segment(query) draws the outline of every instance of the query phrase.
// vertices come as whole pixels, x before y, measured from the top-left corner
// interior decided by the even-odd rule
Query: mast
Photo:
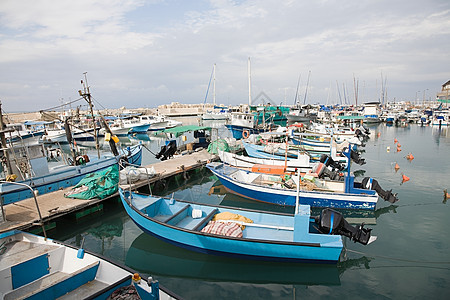
[[[249,100],[248,104],[249,106],[249,110],[252,103],[251,92],[251,69],[250,56],[248,59],[248,85],[249,97],[248,101]]]
[[[297,85],[297,87],[294,101],[294,105],[297,105],[298,96],[298,92],[301,76],[301,75],[300,73]]]
[[[311,71],[309,71],[308,76],[306,88],[305,92],[304,103],[303,103],[305,106],[307,95],[307,94],[309,83]]]
[[[83,85],[84,89],[84,93],[82,93],[80,89],[79,94],[87,101],[89,105],[92,118],[93,127],[94,131],[94,135],[96,143],[96,148],[98,156],[99,159],[100,157],[99,143],[98,141],[97,128],[93,111],[93,107],[91,97],[89,86],[87,80],[87,72],[84,72],[85,82],[81,81]]]
[[[5,134],[4,129],[5,127],[3,122],[2,107],[1,109],[2,104],[0,100],[0,135],[1,143],[3,150],[4,155],[6,159],[6,165],[8,174],[6,175],[11,175],[13,174],[12,169],[10,163],[9,154],[6,142]]]
[[[213,80],[213,104],[215,108],[216,105],[216,84],[215,86],[216,80],[215,76],[216,72],[216,64],[214,64],[213,71],[213,77],[214,75]]]
[[[353,73],[354,85],[355,100],[355,104],[357,107],[358,103],[358,95],[359,83],[359,79],[358,82],[356,82],[354,74]]]

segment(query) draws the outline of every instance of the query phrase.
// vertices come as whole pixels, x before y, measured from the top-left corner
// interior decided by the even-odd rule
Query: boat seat
[[[202,229],[213,217],[218,211],[218,209],[216,208],[210,212],[206,217],[202,218],[199,219],[199,222],[190,230],[197,231],[198,231]]]
[[[60,249],[60,247],[53,245],[45,245],[27,242],[25,241],[16,241],[6,245],[7,251],[2,255],[2,259],[0,261],[0,270],[19,264],[23,262],[42,255],[58,249]]]
[[[94,280],[86,283],[78,288],[57,299],[59,300],[70,299],[99,299],[101,295],[105,296],[110,295],[117,289],[124,286],[130,285],[132,281],[132,275],[128,275],[111,285],[97,280]]]
[[[164,221],[166,224],[173,225],[177,224],[180,221],[187,216],[188,210],[188,209],[190,206],[191,205],[187,204],[185,206],[175,213],[168,218]]]
[[[147,207],[161,199],[160,197],[144,197],[146,198],[138,197],[134,197],[131,199],[131,203],[136,209],[141,210]]]
[[[37,299],[55,299],[69,292],[90,281],[94,280],[100,263],[101,262],[97,261],[89,265],[72,273],[58,272],[51,273],[40,278],[28,284],[22,286],[4,295],[4,300],[15,299],[24,299],[32,296]]]

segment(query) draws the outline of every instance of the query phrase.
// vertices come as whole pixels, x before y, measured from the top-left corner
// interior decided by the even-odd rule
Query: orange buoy
[[[401,150],[401,148],[399,147],[397,147],[397,152],[400,152]]]
[[[447,189],[444,189],[444,200],[447,201],[445,200],[450,199],[450,193],[447,192]]]
[[[407,159],[411,161],[412,159],[413,161],[414,157],[410,152],[406,157]]]
[[[403,174],[402,177],[402,182],[405,182],[410,180],[410,178]]]
[[[379,138],[381,136],[381,132],[378,132],[377,135]]]
[[[402,146],[401,145],[399,142],[397,145],[398,148]]]
[[[400,167],[399,166],[397,162],[394,167],[395,171],[397,172]]]
[[[395,143],[399,142],[398,141],[395,137],[394,142]]]

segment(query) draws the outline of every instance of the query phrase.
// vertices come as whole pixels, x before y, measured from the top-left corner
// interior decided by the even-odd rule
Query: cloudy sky
[[[358,86],[358,102],[377,101],[384,86],[389,100],[433,99],[443,83],[450,79],[450,1],[446,0],[352,0],[309,1],[303,0],[209,0],[188,1],[183,0],[0,0],[0,98],[5,112],[32,111],[50,108],[79,98],[80,81],[87,71],[88,80],[97,108],[140,107],[152,107],[176,101],[183,103],[204,103],[213,67],[216,63],[216,104],[231,105],[248,102],[248,57],[251,61],[251,93],[254,99],[263,91],[274,103],[293,104],[299,84],[297,99],[301,103],[355,103],[355,86]],[[213,103],[212,83],[206,102]]]

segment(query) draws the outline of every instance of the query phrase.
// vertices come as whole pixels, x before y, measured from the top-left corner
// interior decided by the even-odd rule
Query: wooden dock
[[[147,168],[155,168],[156,175],[149,179],[136,182],[131,185],[120,186],[125,189],[136,189],[155,182],[169,177],[196,169],[205,165],[210,161],[217,160],[218,157],[209,153],[205,150],[200,151],[145,166]],[[98,199],[84,200],[67,198],[63,195],[68,192],[71,188],[37,196],[37,200],[41,214],[43,223],[46,223],[57,218],[97,205],[106,200],[112,198],[117,197],[118,193],[104,199]],[[31,198],[3,206],[6,218],[5,222],[0,223],[0,233],[15,229],[21,230],[25,230],[35,226],[40,226],[40,221],[34,198]]]

